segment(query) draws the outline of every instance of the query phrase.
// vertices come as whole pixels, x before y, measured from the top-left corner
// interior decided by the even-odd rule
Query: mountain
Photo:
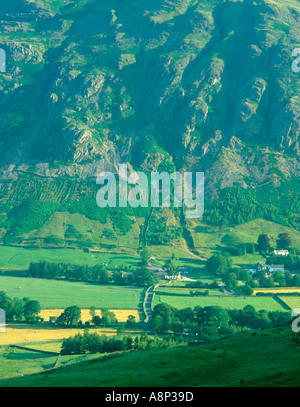
[[[148,0],[144,1],[98,0],[63,1],[16,0],[5,1],[1,9],[0,45],[7,53],[7,72],[0,75],[1,168],[6,171],[33,169],[39,173],[60,175],[95,175],[101,158],[115,166],[120,160],[147,171],[162,168],[190,169],[205,171],[209,182],[222,188],[237,183],[243,186],[261,184],[270,180],[277,185],[280,180],[299,175],[300,98],[297,91],[300,83],[300,75],[292,71],[292,52],[300,43],[300,7],[297,1],[263,1]]]
[[[97,213],[95,176],[103,169],[116,169],[119,163],[128,163],[129,168],[146,172],[183,170],[205,172],[206,194],[205,221],[218,226],[240,224],[261,218],[296,229],[300,228],[299,165],[300,102],[299,94],[300,74],[293,71],[293,50],[300,46],[300,6],[297,0],[218,1],[204,0],[129,0],[125,2],[120,0],[3,0],[1,9],[0,47],[6,52],[6,72],[0,72],[0,225],[0,241],[8,229],[15,236],[41,227],[56,212],[80,213],[90,219],[105,222],[109,216],[117,232],[127,233],[133,220],[140,229],[137,217],[143,218],[144,230],[153,232],[159,241],[167,242],[160,228],[164,215],[151,216],[150,211],[105,215]],[[185,227],[179,214],[168,212],[167,227],[174,239]],[[141,229],[139,239],[145,241],[145,232]],[[94,229],[95,225],[88,224],[88,229]],[[40,215],[33,219],[36,209]]]

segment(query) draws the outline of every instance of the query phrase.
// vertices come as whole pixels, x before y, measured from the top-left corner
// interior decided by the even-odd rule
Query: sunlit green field
[[[142,307],[144,289],[134,287],[101,285],[63,281],[37,279],[31,278],[9,277],[0,276],[0,291],[4,291],[10,297],[22,298],[27,297],[40,302],[42,308],[65,308],[69,306],[76,305],[82,308],[88,308],[92,306],[99,308],[106,308],[137,309]]]
[[[218,306],[229,309],[243,309],[247,305],[252,305],[257,311],[263,309],[267,311],[284,311],[285,309],[278,303],[272,298],[268,297],[233,297],[227,296],[215,297],[211,296],[205,297],[176,296],[161,295],[155,295],[153,305],[154,306],[160,303],[166,303],[176,308],[181,309],[189,307],[194,308],[192,307],[199,306],[203,307],[210,306]]]
[[[93,359],[100,356],[98,355],[80,355],[60,356],[57,364],[57,356],[50,354],[36,352],[13,348],[6,346],[2,346],[0,349],[0,379],[11,377],[18,377],[29,374],[40,372],[55,367],[65,366],[71,363],[76,363]]]
[[[280,296],[280,298],[291,310],[300,309],[300,297],[298,296]]]
[[[226,294],[220,289],[213,289],[209,290],[196,288],[187,288],[183,287],[183,288],[160,287],[156,289],[156,295],[163,295],[161,296],[167,295],[186,296],[190,297],[190,292],[193,291],[198,291],[202,292],[207,291],[209,292],[209,296],[226,296]]]
[[[16,247],[0,246],[0,269],[25,269],[29,267],[30,262],[37,262],[41,261],[58,262],[92,266],[98,264],[106,264],[110,267],[113,267],[135,265],[140,261],[139,257],[122,254],[90,253],[86,253],[82,250],[60,249],[35,249]]]

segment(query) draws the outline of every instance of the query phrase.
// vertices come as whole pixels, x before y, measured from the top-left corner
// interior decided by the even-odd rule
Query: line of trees
[[[286,250],[290,248],[292,244],[292,240],[289,234],[287,233],[280,233],[276,241],[276,248],[280,250],[282,249],[286,249]],[[271,250],[272,248],[269,236],[266,234],[260,234],[257,241],[258,246],[258,250],[262,252],[267,252]]]
[[[102,284],[131,285],[144,287],[145,286],[150,286],[158,282],[158,280],[153,272],[144,266],[140,267],[135,270],[129,268],[129,273],[125,273],[120,270],[114,270],[110,273],[104,265],[86,266],[88,265],[83,266],[63,263],[52,263],[45,261],[40,262],[30,263],[28,273],[29,276],[34,278],[53,279],[65,279],[71,281],[75,281],[90,282]]]
[[[111,353],[120,351],[141,350],[145,350],[163,348],[171,347],[183,343],[180,339],[172,338],[161,338],[148,336],[147,334],[143,334],[140,336],[127,336],[107,337],[104,335],[100,335],[96,333],[91,333],[87,330],[82,334],[79,333],[72,337],[64,339],[62,344],[61,355],[94,353]]]
[[[57,326],[64,327],[74,327],[83,326],[81,319],[81,309],[77,306],[71,306],[64,309],[60,316],[50,318],[50,323],[56,324]],[[118,323],[115,313],[105,308],[100,309],[102,316],[96,315],[96,311],[95,307],[91,307],[90,310],[91,321],[86,321],[85,325],[89,326],[92,324],[97,327],[112,327],[117,325]],[[135,321],[134,316],[129,316],[132,318],[128,318],[128,325],[133,325]]]
[[[0,308],[4,310],[6,317],[6,321],[10,322],[17,321],[25,321],[29,323],[33,323],[40,320],[39,314],[41,310],[40,304],[38,301],[32,300],[26,297],[22,299],[12,298],[8,297],[5,292],[1,291],[0,294]]]
[[[259,252],[263,254],[267,254],[273,249],[288,249],[291,251],[296,251],[292,247],[292,239],[289,233],[283,232],[285,233],[279,233],[276,242],[276,247],[272,247],[271,238],[266,234],[261,234],[259,235],[256,243],[251,242],[245,243],[241,242],[240,238],[236,235],[232,233],[225,234],[221,241],[221,242],[226,248],[224,250],[232,256],[242,256],[246,254],[253,254]]]
[[[216,280],[211,283],[205,283],[199,280],[197,281],[195,281],[187,282],[185,286],[188,288],[197,288],[214,289],[218,289],[219,287],[218,283]]]
[[[70,306],[65,309],[60,316],[56,317],[50,317],[50,323],[56,324],[57,326],[64,327],[76,327],[74,326],[81,327],[85,326],[90,327],[92,323],[96,327],[116,327],[118,323],[115,313],[105,308],[100,309],[101,315],[96,315],[96,307],[91,307],[89,311],[91,319],[83,324],[81,320],[81,309],[77,306]],[[126,324],[131,327],[135,325],[136,319],[134,315],[129,315]],[[124,325],[118,327],[118,330],[125,330]]]
[[[86,266],[75,265],[63,263],[52,263],[45,261],[39,261],[41,262],[30,263],[28,273],[30,277],[48,279],[55,279],[64,278],[71,281],[77,281],[107,283],[111,282],[112,278],[104,265]]]
[[[290,322],[291,316],[286,312],[277,311],[269,312],[264,310],[256,311],[254,307],[248,305],[241,310],[230,310],[215,306],[188,308],[180,310],[162,302],[154,307],[151,323],[151,328],[155,331],[161,333],[172,332],[176,334],[188,333],[197,335],[199,339],[204,341],[217,339],[218,337],[232,334],[243,329],[263,329],[286,325]]]

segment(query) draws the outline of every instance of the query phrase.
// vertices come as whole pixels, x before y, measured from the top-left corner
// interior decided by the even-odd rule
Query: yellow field
[[[8,324],[5,333],[0,333],[0,346],[4,345],[15,344],[22,344],[34,342],[50,341],[55,340],[61,340],[67,338],[76,334],[79,332],[83,333],[83,329],[61,329],[51,328],[45,329],[38,326],[33,325],[33,326],[22,324],[18,325],[14,324],[15,325]],[[93,332],[97,332],[99,334],[104,334],[110,336],[116,334],[116,330],[106,328],[104,329],[93,329]]]
[[[0,333],[0,346],[12,344],[24,344],[28,343],[58,340],[62,340],[74,335],[79,332],[83,332],[83,329],[74,328],[66,329],[58,329],[54,326],[45,328],[41,325],[11,324],[7,324],[5,333]],[[134,315],[138,323],[140,320],[140,313],[134,309],[132,310],[112,310],[115,314],[119,322],[126,322],[129,315]],[[40,316],[47,322],[51,316],[58,317],[65,310],[61,309],[45,309],[40,312]],[[106,328],[99,328],[92,331],[110,336],[116,334],[116,329]],[[81,319],[83,323],[92,319],[88,309],[83,309],[81,312]],[[96,310],[95,314],[101,316],[101,310]]]
[[[126,322],[128,318],[129,314],[135,316],[137,322],[141,321],[140,320],[140,315],[138,311],[139,310],[134,309],[130,310],[116,310],[112,309],[111,311],[115,314],[118,321],[119,322]],[[45,309],[40,312],[40,316],[47,322],[49,321],[50,317],[57,317],[61,315],[61,313],[65,310],[61,309]],[[81,319],[83,323],[84,323],[91,320],[91,317],[89,309],[82,309],[81,312]],[[101,312],[100,310],[96,310],[96,315],[97,315],[101,316]]]
[[[290,310],[300,309],[300,297],[280,296],[282,297],[279,297],[286,305],[292,309]]]
[[[254,296],[257,293],[272,293],[276,294],[277,293],[300,293],[300,287],[281,287],[279,288],[264,288],[254,289],[253,292]]]

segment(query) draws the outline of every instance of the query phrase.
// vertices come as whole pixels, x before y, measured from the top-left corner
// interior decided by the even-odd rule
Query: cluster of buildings
[[[267,264],[263,264],[258,262],[258,263],[248,268],[250,273],[254,274],[258,272],[265,271],[266,275],[269,275],[277,271],[286,271],[284,265],[280,264],[273,264],[269,265]],[[289,255],[289,251],[287,250],[274,250],[274,252],[273,252],[275,256],[281,256],[285,257]]]

